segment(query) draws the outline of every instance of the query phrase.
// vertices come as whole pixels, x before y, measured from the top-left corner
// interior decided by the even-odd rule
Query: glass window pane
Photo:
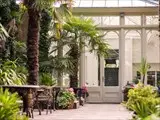
[[[80,6],[78,7],[91,7],[92,5],[92,0],[81,0],[80,2]]]
[[[139,80],[141,80],[141,75],[139,71],[137,71],[137,77],[135,77]]]
[[[131,0],[123,0],[119,1],[119,7],[130,7],[131,5]]]
[[[108,16],[106,17],[102,17],[102,25],[119,25],[119,16]]]
[[[145,6],[146,5],[144,1],[137,0],[133,0],[133,6]]]
[[[103,38],[106,39],[106,40],[111,47],[111,49],[119,49],[119,38],[117,34],[116,35],[116,31],[114,32],[109,32],[105,34],[107,35]]]
[[[132,60],[133,63],[140,63],[141,61],[141,38],[139,32],[141,31],[126,31],[125,42],[126,42],[125,47],[126,47],[125,49],[126,55],[126,59],[130,60],[128,59]],[[131,58],[133,59],[130,59]]]
[[[103,21],[101,19],[103,18],[101,17],[91,17],[95,24],[97,25],[101,25],[101,21]]]
[[[140,74],[138,73],[137,72],[139,68],[139,64],[141,61],[141,38],[139,32],[140,34],[140,31],[132,30],[133,31],[129,30],[126,30],[125,33],[126,33],[125,40],[125,71],[124,75],[125,73],[125,78],[123,78],[127,81],[133,82],[132,79],[136,80],[141,78]],[[137,81],[133,81],[135,82]]]
[[[72,6],[76,7],[79,7],[80,3],[80,0],[75,0],[73,3],[75,4]]]
[[[146,3],[146,6],[155,6],[155,4]]]
[[[95,0],[93,2],[93,7],[105,7],[105,0],[97,0],[99,1]]]
[[[160,86],[160,71],[157,71],[157,86]]]
[[[148,71],[147,74],[147,84],[149,84],[155,86],[155,71]]]
[[[105,77],[104,84],[106,86],[118,86],[119,84],[118,74],[119,72],[119,38],[117,32],[118,31],[113,31],[115,32],[110,32],[106,33],[105,39],[106,39],[108,43],[111,47],[110,49],[108,58],[103,61],[105,62],[104,65],[105,63],[104,72]]]
[[[106,0],[106,7],[118,7],[118,0]]]
[[[125,24],[128,25],[140,25],[141,23],[141,17],[139,16],[125,16]]]
[[[105,73],[105,81],[104,85],[107,86],[118,86],[118,73],[119,69],[117,68],[111,68],[108,67],[104,68],[105,70],[104,69]]]
[[[158,16],[146,16],[146,24],[150,25],[157,24],[158,26]]]

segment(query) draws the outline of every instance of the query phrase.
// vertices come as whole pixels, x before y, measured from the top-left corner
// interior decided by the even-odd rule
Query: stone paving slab
[[[86,104],[83,106],[79,106],[81,107],[77,109],[63,110],[57,110],[52,112],[52,114],[48,113],[50,114],[46,115],[46,111],[42,112],[42,115],[38,115],[38,112],[34,112],[34,119],[30,119],[33,120],[131,120],[132,116],[132,112],[129,111],[125,109],[126,108],[119,104]]]

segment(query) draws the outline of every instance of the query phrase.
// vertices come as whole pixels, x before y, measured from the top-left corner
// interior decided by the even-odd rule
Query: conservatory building
[[[138,79],[141,79],[141,74],[138,72],[142,57],[146,59],[150,66],[147,73],[146,78],[146,84],[150,84],[156,86],[160,78],[160,45],[158,27],[158,0],[75,0],[75,2],[72,14],[85,17],[90,17],[93,19],[99,30],[105,34],[104,38],[110,46],[110,50],[109,51],[110,55],[106,58],[102,57],[98,57],[93,53],[89,53],[86,48],[82,53],[80,60],[80,86],[86,85],[89,92],[89,96],[87,101],[91,103],[97,102],[104,103],[119,103],[123,100],[123,95],[122,91],[124,86],[126,85],[127,81],[131,82]]]

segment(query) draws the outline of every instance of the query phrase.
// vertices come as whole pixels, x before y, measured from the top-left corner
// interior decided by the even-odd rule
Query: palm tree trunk
[[[69,78],[70,76],[70,87],[78,87],[78,72],[79,60],[78,56],[79,57],[78,49],[78,45],[74,45],[71,50],[70,56],[72,57],[74,61],[73,62],[73,72],[74,73],[70,74]]]
[[[33,7],[35,0],[29,0],[28,3],[28,13],[29,17],[28,26],[28,31],[27,48],[27,54],[28,62],[27,60],[28,66],[28,70],[29,74],[28,79],[28,84],[34,85],[38,84],[38,78],[39,66],[39,62],[38,58],[39,54],[39,21],[40,23],[39,13],[40,13],[37,9]]]
[[[56,71],[58,72],[57,80],[58,82],[58,86],[63,86],[63,71],[61,70]],[[63,56],[63,48],[61,40],[58,40],[57,43],[58,46],[62,46],[58,48],[58,55],[57,53],[58,58],[62,58]]]

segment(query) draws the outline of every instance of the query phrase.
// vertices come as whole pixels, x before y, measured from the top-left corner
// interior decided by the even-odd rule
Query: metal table
[[[26,112],[26,115],[33,118],[33,92],[36,91],[36,90],[41,88],[40,86],[36,85],[0,85],[0,87],[2,87],[4,89],[9,89],[9,91],[13,93],[13,92],[17,92],[21,97],[22,95],[23,103],[23,108],[24,106],[23,112]]]

